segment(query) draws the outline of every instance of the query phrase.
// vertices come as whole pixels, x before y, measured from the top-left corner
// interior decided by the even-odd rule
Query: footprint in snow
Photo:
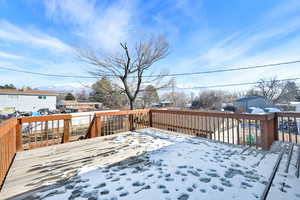
[[[121,197],[124,197],[128,195],[130,193],[126,191],[121,193],[120,194],[119,196]]]
[[[102,188],[106,186],[106,183],[100,183],[100,184],[94,187],[94,189],[97,189]]]
[[[137,187],[145,185],[145,184],[146,183],[137,181],[133,183],[132,186]]]
[[[198,180],[204,183],[207,183],[211,181],[211,178],[201,178]]]
[[[117,188],[116,187],[116,191],[120,191],[124,189],[124,187],[122,186]]]
[[[165,189],[167,187],[164,185],[158,185],[157,188],[160,189]]]
[[[105,195],[109,194],[109,190],[104,190],[100,192],[100,195]]]
[[[189,195],[187,194],[182,194],[176,199],[181,200],[185,200],[189,199]]]

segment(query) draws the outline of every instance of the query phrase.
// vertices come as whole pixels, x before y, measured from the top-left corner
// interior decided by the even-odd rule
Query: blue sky
[[[93,0],[20,0],[16,1],[6,0],[0,0],[0,66],[46,73],[88,75],[89,66],[77,61],[72,48],[87,46],[101,50],[107,53],[114,53],[119,51],[119,41],[127,41],[130,45],[138,38],[145,38],[150,35],[160,33],[165,35],[170,43],[171,53],[167,58],[154,66],[156,72],[166,71],[172,73],[212,70],[218,68],[235,67],[280,62],[300,59],[300,0],[247,0],[222,0],[165,0],[161,1],[123,0],[118,1],[106,0],[97,1]],[[261,69],[184,77],[176,78],[178,87],[202,86],[255,81],[261,78],[269,78],[276,75],[278,79],[300,77],[300,64]],[[0,69],[0,84],[12,83],[18,86],[27,85],[34,87],[51,86],[62,87],[67,85],[77,87],[89,84],[95,80],[88,79],[60,78],[43,77],[5,71]],[[229,90],[242,89],[241,88],[223,88]]]

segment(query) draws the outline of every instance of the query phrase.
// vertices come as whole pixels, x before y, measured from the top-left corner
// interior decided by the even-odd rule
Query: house
[[[290,105],[294,107],[294,111],[299,112],[300,112],[300,102],[290,102]]]
[[[56,108],[56,101],[58,93],[47,91],[29,90],[23,91],[11,89],[0,89],[0,110],[11,109],[22,112],[35,112],[39,110],[40,109],[44,109],[55,110]]]
[[[261,96],[254,96],[252,97],[247,97],[236,99],[234,102],[234,107],[235,107],[237,112],[249,112],[249,108],[252,107],[256,107],[264,109],[264,108],[268,107],[272,107],[272,103],[268,100],[265,98]]]
[[[173,105],[174,104],[170,101],[164,101],[160,102],[152,103],[152,107],[160,107],[158,108],[165,107],[169,107]]]
[[[91,111],[97,109],[99,109],[102,105],[102,103],[98,102],[83,101],[69,100],[63,100],[57,103],[57,108],[60,109],[75,109],[79,111]]]

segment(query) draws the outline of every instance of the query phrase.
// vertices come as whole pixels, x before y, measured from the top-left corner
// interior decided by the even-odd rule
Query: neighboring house
[[[281,109],[283,111],[293,111],[300,112],[300,102],[298,101],[291,101],[293,102],[285,103],[277,103],[276,106],[277,107]]]
[[[290,102],[290,106],[291,104],[294,108],[294,111],[299,112],[300,112],[300,102]]]
[[[75,101],[69,100],[63,100],[57,103],[57,105],[58,109],[66,109],[64,108],[71,109],[78,109],[80,111],[90,111],[98,109],[102,107],[102,103],[97,102],[79,101],[73,100]]]
[[[31,90],[22,91],[10,89],[0,89],[0,110],[11,109],[22,112],[35,112],[39,110],[40,109],[44,109],[55,110],[56,108],[56,99],[58,94],[54,92],[45,91]]]
[[[170,101],[164,101],[160,102],[152,103],[152,107],[168,107],[173,106],[173,103]]]
[[[263,109],[268,107],[272,107],[272,103],[268,100],[263,97],[259,96],[254,96],[252,97],[248,97],[236,99],[234,102],[234,106],[235,106],[237,112],[249,112],[250,109],[248,108],[253,107],[261,108]]]

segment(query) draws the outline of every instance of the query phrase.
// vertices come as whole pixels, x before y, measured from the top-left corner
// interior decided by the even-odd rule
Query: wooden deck
[[[148,137],[141,135],[133,135],[128,132],[120,133],[120,135],[125,135],[126,141],[118,142],[117,138],[119,134],[96,138],[58,145],[55,145],[17,153],[15,159],[0,193],[0,199],[35,199],[30,196],[36,192],[34,191],[41,191],[44,189],[50,189],[57,186],[57,183],[61,183],[68,178],[76,175],[80,172],[79,169],[83,167],[96,166],[100,167],[107,166],[125,159],[144,153],[146,151],[153,149],[143,145],[143,143],[150,142]]]

